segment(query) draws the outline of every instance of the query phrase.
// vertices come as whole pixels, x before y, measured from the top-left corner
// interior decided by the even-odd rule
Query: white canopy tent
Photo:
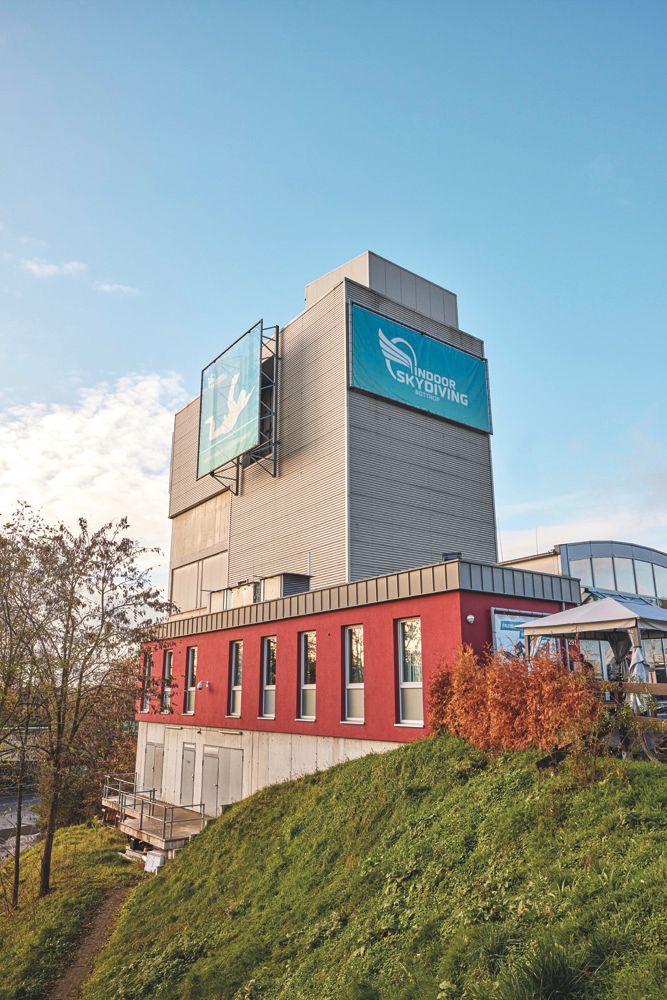
[[[637,598],[618,599],[610,597],[580,605],[562,612],[525,622],[522,627],[526,636],[577,636],[585,634],[589,638],[607,638],[607,633],[619,630],[627,632],[638,630],[644,638],[667,636],[667,610],[650,602]]]
[[[526,639],[528,655],[531,651],[531,638],[552,637],[598,639],[607,641],[611,647],[619,671],[626,656],[633,650],[629,679],[633,683],[643,684],[648,682],[649,676],[641,645],[642,638],[667,638],[667,609],[638,598],[627,598],[609,597],[572,608],[562,612],[525,622],[522,626]],[[635,711],[643,711],[645,707],[645,698],[635,692],[630,696]]]

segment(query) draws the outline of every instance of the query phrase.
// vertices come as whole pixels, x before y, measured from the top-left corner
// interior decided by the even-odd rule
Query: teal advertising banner
[[[355,387],[488,433],[491,429],[487,366],[486,361],[402,325],[360,306],[352,305],[351,385]]]
[[[203,370],[201,386],[198,462],[197,479],[259,445],[259,432],[262,326],[261,321],[240,338]]]

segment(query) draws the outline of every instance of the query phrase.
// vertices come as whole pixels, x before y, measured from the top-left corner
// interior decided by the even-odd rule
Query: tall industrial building
[[[273,353],[279,354],[274,400],[265,407],[264,423],[276,419],[262,452],[270,461],[253,461],[259,452],[238,460],[230,475],[213,471],[197,477],[200,412],[200,396],[175,415],[169,513],[172,522],[171,569],[172,597],[181,614],[205,613],[298,590],[319,588],[440,561],[445,553],[488,563],[497,561],[487,377],[483,341],[459,329],[456,295],[368,251],[305,286],[305,310],[278,331],[265,333],[264,373]],[[480,398],[469,400],[451,373],[469,367]],[[452,348],[445,371],[440,344]],[[434,358],[433,371],[423,358]]]
[[[556,575],[498,566],[490,443],[491,425],[488,374],[482,341],[459,329],[456,295],[368,251],[307,285],[305,310],[281,329],[258,322],[203,369],[200,395],[175,416],[170,496],[172,600],[178,609],[142,650],[143,685],[138,708],[137,787],[121,779],[105,791],[105,807],[129,836],[172,852],[230,803],[265,786],[427,734],[429,681],[462,644],[515,648],[524,620],[580,602],[578,581]]]

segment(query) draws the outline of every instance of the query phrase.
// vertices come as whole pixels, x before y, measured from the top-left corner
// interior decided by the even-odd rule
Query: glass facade
[[[653,566],[657,592],[657,595],[659,599],[667,600],[667,567],[654,563]]]
[[[614,557],[614,564],[616,576],[616,589],[629,594],[636,594],[636,586],[633,562],[631,558]]]
[[[616,588],[612,558],[610,557],[595,557],[592,559],[593,575],[593,579],[595,587],[607,590],[615,590]]]
[[[571,560],[569,564],[569,575],[580,579],[582,586],[586,587],[594,585],[590,557],[583,559],[579,559]]]
[[[561,547],[561,566],[563,571],[580,579],[583,588],[623,595],[635,595],[667,607],[667,554],[628,542],[599,542],[570,543]],[[609,666],[614,656],[608,642],[595,640],[581,640],[579,644],[582,655],[592,665],[595,675],[607,678]],[[661,683],[667,680],[667,640],[643,640],[644,654],[655,681]],[[603,593],[591,596],[605,597]]]
[[[652,565],[650,562],[635,560],[635,571],[637,583],[637,593],[645,596],[656,597]]]
[[[655,679],[657,683],[666,683],[666,664],[667,642],[662,639],[645,639],[642,643],[645,658],[650,668],[655,674]]]
[[[603,543],[576,543],[562,547],[566,553],[569,549],[572,554],[562,561],[562,569],[571,576],[579,578],[583,587],[628,594],[635,594],[667,604],[667,566],[658,560],[665,555],[656,550],[655,558],[651,559],[651,550],[645,550],[647,558],[638,558],[637,547],[633,558],[633,546],[627,543],[609,542],[607,547],[609,554],[602,554]],[[595,554],[579,556],[579,552],[592,547]],[[622,554],[616,554],[619,549]]]

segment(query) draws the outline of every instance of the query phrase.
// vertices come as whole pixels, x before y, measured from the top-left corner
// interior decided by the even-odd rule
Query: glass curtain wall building
[[[667,553],[640,545],[615,541],[589,541],[557,545],[551,552],[524,557],[504,563],[526,569],[538,569],[580,578],[584,601],[613,596],[640,598],[667,608]],[[643,641],[644,651],[648,663],[655,672],[657,682],[667,682],[667,642],[656,639]],[[606,665],[612,654],[607,642],[582,640],[580,644],[582,651],[601,676],[606,676]]]

